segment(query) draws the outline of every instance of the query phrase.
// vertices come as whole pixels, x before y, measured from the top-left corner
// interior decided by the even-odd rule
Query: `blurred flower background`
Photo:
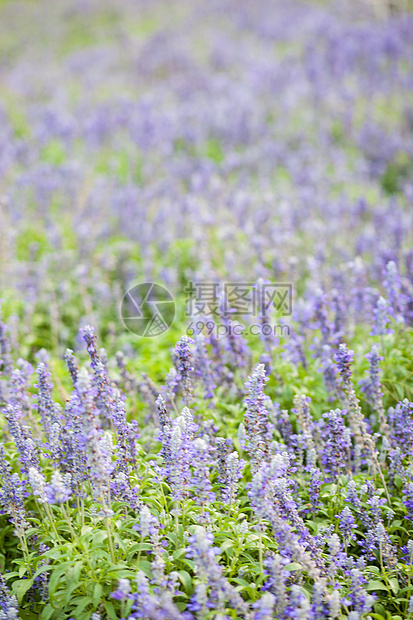
[[[0,455],[0,618],[97,620],[102,619],[228,620],[349,619],[400,620],[413,617],[412,559],[413,471],[413,17],[409,1],[189,0],[0,0],[0,404],[2,412]],[[284,317],[289,335],[186,334],[185,291],[190,282],[245,282],[259,290],[272,281],[292,285],[292,316]],[[132,286],[151,281],[165,286],[175,298],[176,319],[170,329],[156,337],[141,338],[126,330],[119,314],[123,294]],[[223,297],[213,324],[230,325]],[[261,327],[280,316],[260,317]]]

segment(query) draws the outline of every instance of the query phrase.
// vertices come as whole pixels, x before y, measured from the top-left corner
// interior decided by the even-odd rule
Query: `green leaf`
[[[397,473],[394,477],[394,481],[395,485],[398,489],[402,488],[403,484],[403,480]]]
[[[117,614],[114,609],[112,602],[108,601],[105,601],[104,603],[104,607],[107,614],[111,620],[118,620],[118,618]]]
[[[93,604],[96,608],[100,601],[101,603],[102,591],[102,586],[100,583],[96,583],[94,587],[93,600]]]
[[[72,613],[72,615],[76,618],[78,618],[81,613],[85,608],[87,606],[92,603],[93,603],[93,599],[91,597],[87,596],[82,596],[84,597],[77,597],[76,601],[77,600],[79,600],[79,602],[76,608]]]
[[[41,615],[40,616],[40,620],[49,620],[53,614],[54,612],[54,610],[51,604],[50,603],[46,605],[46,606],[42,611]]]
[[[390,578],[389,580],[390,588],[396,596],[399,590],[399,585],[398,581],[396,577],[392,577],[394,578]]]
[[[63,574],[71,564],[71,562],[65,562],[59,566],[52,571],[49,581],[49,595],[52,596],[55,592],[58,586]]]
[[[174,559],[178,559],[183,556],[187,553],[187,548],[181,548],[174,551],[173,556]]]
[[[373,580],[369,581],[366,587],[367,592],[368,591],[377,590],[383,590],[388,591],[388,587],[383,582],[376,580]]]
[[[34,579],[33,578],[29,579],[23,579],[13,582],[12,587],[12,591],[17,597],[19,603],[21,603],[25,594],[30,588],[33,584]]]
[[[193,590],[192,583],[192,579],[190,575],[187,571],[183,570],[178,571],[179,578],[183,586],[185,591],[187,594],[191,594]]]
[[[24,565],[19,568],[19,577],[22,578],[23,576],[27,571],[27,566],[24,566]]]

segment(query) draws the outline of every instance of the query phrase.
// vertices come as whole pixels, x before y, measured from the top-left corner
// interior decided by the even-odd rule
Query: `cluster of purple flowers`
[[[267,459],[269,452],[269,445],[271,434],[271,427],[267,407],[269,399],[264,393],[263,389],[268,379],[265,372],[265,366],[259,363],[245,384],[247,395],[244,401],[246,407],[245,420],[246,443],[245,448],[250,458],[251,468],[253,474],[258,469],[263,460]]]

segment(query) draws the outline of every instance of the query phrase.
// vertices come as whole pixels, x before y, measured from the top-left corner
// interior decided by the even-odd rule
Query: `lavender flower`
[[[146,505],[143,505],[139,513],[139,525],[133,527],[140,532],[142,539],[143,539],[154,533],[155,530],[158,529],[159,525],[158,519],[152,515],[149,509]]]
[[[216,451],[217,473],[217,483],[221,485],[225,485],[227,478],[226,463],[226,459],[228,455],[230,450],[230,446],[229,441],[221,437],[216,437],[215,441],[216,445]],[[222,489],[221,494],[222,496]]]
[[[206,340],[203,334],[198,334],[195,339],[194,366],[194,376],[198,378],[202,383],[204,390],[204,398],[209,399],[213,398],[216,386],[211,367],[212,362],[208,355],[206,347]]]
[[[192,383],[191,376],[194,370],[191,364],[192,353],[190,345],[194,344],[193,340],[187,336],[183,335],[175,348],[175,352],[177,361],[177,367],[183,392],[184,400],[187,405],[190,402],[192,389]]]
[[[53,399],[52,395],[53,383],[49,381],[51,374],[44,363],[40,363],[37,368],[38,382],[34,387],[38,387],[37,403],[36,408],[40,415],[46,435],[50,436],[52,424],[59,424],[58,415],[59,409]]]
[[[172,427],[172,422],[171,418],[168,414],[165,401],[161,395],[159,395],[156,401],[156,404],[158,412],[158,420],[160,428],[160,441],[162,441],[162,437],[167,427],[170,428]]]
[[[75,387],[77,382],[79,369],[77,362],[72,350],[68,348],[65,352],[64,358],[68,367],[69,371],[72,381],[73,386]]]
[[[327,308],[327,299],[325,293],[320,289],[318,289],[315,294],[314,298],[313,317],[314,323],[314,327],[320,329],[321,334],[322,338],[322,344],[328,344],[331,334],[332,330],[332,326],[329,321],[328,317]]]
[[[349,593],[343,603],[349,607],[353,607],[352,611],[356,612],[362,615],[369,612],[374,602],[374,597],[367,593],[363,586],[366,581],[359,570],[355,568],[350,570],[350,586]]]
[[[93,380],[93,384],[96,388],[95,397],[96,406],[103,418],[107,420],[112,420],[116,406],[116,395],[112,387],[108,376],[107,369],[102,361],[102,359],[97,350],[95,334],[94,328],[88,325],[82,330],[83,337],[87,345],[87,350],[91,359],[91,366],[94,372]]]
[[[16,596],[11,594],[2,574],[0,572],[0,620],[18,620],[19,616],[19,609],[17,600]]]
[[[52,474],[51,484],[46,485],[44,490],[47,501],[50,504],[61,504],[67,502],[71,494],[71,490],[66,485],[60,472],[56,471]]]
[[[389,452],[389,459],[390,463],[389,468],[389,477],[393,485],[397,474],[402,480],[406,480],[407,474],[406,470],[403,465],[403,456],[400,448],[398,447]]]
[[[245,466],[245,461],[239,459],[238,453],[234,451],[226,456],[225,463],[225,486],[222,491],[222,498],[228,503],[230,507],[234,504],[237,494],[237,483],[242,477],[242,472]]]
[[[246,408],[245,417],[246,445],[246,449],[250,457],[251,469],[252,473],[255,473],[263,460],[267,459],[269,452],[269,445],[272,429],[269,422],[268,411],[266,406],[269,399],[264,393],[263,389],[268,379],[265,373],[265,369],[263,364],[258,364],[253,372],[249,377],[245,385],[247,391],[247,395],[244,401]]]
[[[274,606],[275,608],[276,599],[273,594],[269,592],[265,592],[262,596],[252,607],[256,610],[253,616],[254,620],[272,620],[273,616]]]
[[[289,563],[289,559],[280,555],[275,555],[267,558],[264,563],[266,579],[263,586],[263,589],[273,594],[275,598],[275,615],[282,618],[288,605],[287,583],[290,573],[284,569],[285,565]]]
[[[321,369],[323,374],[324,382],[326,388],[329,394],[329,400],[334,400],[337,396],[339,391],[338,370],[336,366],[333,361],[332,348],[328,345],[323,345],[322,349],[321,360]]]
[[[121,380],[121,387],[123,391],[131,395],[135,393],[137,389],[137,382],[135,378],[131,372],[127,368],[124,354],[119,350],[115,355],[116,361],[120,372]]]
[[[33,493],[37,498],[40,503],[46,503],[47,499],[45,491],[45,486],[46,482],[43,474],[39,472],[36,468],[32,467],[29,470],[28,475],[29,481],[33,491]]]
[[[323,476],[320,470],[313,466],[310,470],[309,493],[309,497],[311,508],[311,513],[315,513],[322,507],[322,503],[320,500],[320,493],[321,487],[323,483]]]
[[[20,454],[20,459],[21,471],[26,474],[27,474],[31,466],[40,469],[38,453],[32,437],[29,427],[21,424],[19,419],[22,413],[18,406],[9,405],[2,411],[7,420],[10,433]]]
[[[340,514],[335,517],[339,519],[339,524],[340,532],[343,537],[346,546],[351,540],[356,540],[356,537],[353,531],[357,527],[353,516],[349,508],[345,507]]]
[[[212,486],[210,480],[210,459],[211,457],[209,445],[201,438],[196,438],[193,443],[193,461],[192,484],[194,491],[194,497],[195,503],[201,507],[203,512],[206,504],[214,501],[215,495],[212,491]]]
[[[131,587],[129,579],[124,578],[120,578],[122,579],[119,579],[118,586],[116,590],[110,594],[111,597],[117,600],[123,600],[130,597],[129,596],[131,591]]]
[[[2,489],[0,491],[0,506],[3,511],[9,514],[11,523],[15,526],[15,534],[20,537],[24,536],[25,532],[28,528],[27,516],[24,504],[24,497],[25,489],[17,473],[11,473],[10,467],[5,458],[4,451],[4,445],[0,443],[0,472],[3,483]]]
[[[395,408],[389,408],[389,419],[391,427],[391,437],[393,446],[400,449],[402,457],[413,455],[413,403],[408,401],[409,400],[405,399],[398,403]]]
[[[217,553],[217,549],[212,547],[213,541],[213,536],[210,532],[206,532],[204,528],[197,526],[195,533],[188,539],[189,545],[187,556],[194,562],[194,570],[196,575],[205,586],[203,592],[204,602],[205,600],[205,589],[207,599],[203,606],[214,610],[214,612],[224,612],[226,603],[231,608],[236,610],[240,616],[246,614],[248,607],[239,594],[224,577],[222,573],[222,568],[216,561],[215,557]],[[199,597],[200,591],[198,590],[191,602],[197,609],[191,608],[195,611],[199,610],[200,604]]]
[[[354,357],[354,351],[348,349],[346,345],[344,343],[340,344],[337,352],[335,356],[335,361],[336,361],[338,370],[342,378],[343,382],[343,386],[346,391],[351,385],[351,376],[352,374],[351,367]]]
[[[169,371],[165,379],[164,385],[162,389],[162,392],[164,396],[169,402],[173,402],[175,395],[175,393],[178,387],[179,381],[179,376],[175,368],[173,366]]]
[[[6,324],[0,319],[0,372],[2,376],[7,377],[11,375],[13,366],[12,359],[10,354],[11,348],[10,343],[7,332],[8,332],[8,328]]]
[[[370,366],[367,378],[359,381],[362,390],[366,396],[369,403],[377,413],[379,418],[381,432],[385,433],[387,429],[387,420],[386,422],[382,399],[383,395],[380,381],[380,377],[382,372],[379,365],[383,358],[379,353],[378,345],[373,345],[371,352],[364,356],[369,362]]]
[[[322,418],[326,420],[326,427],[325,432],[326,440],[323,449],[321,459],[325,471],[329,476],[331,480],[336,480],[340,473],[349,467],[348,458],[348,452],[351,445],[349,430],[345,427],[341,409],[336,409],[324,414]]]
[[[76,406],[78,407],[82,425],[81,436],[81,448],[84,449],[87,459],[87,463],[93,483],[92,487],[96,497],[102,497],[107,490],[108,484],[108,480],[113,468],[112,462],[103,438],[100,428],[100,422],[98,412],[95,405],[95,396],[96,392],[92,385],[90,377],[85,369],[81,369],[79,373],[76,390],[79,399]]]
[[[170,452],[170,459],[169,464],[166,460],[163,472],[167,480],[171,487],[172,496],[175,502],[181,501],[189,495],[189,490],[191,478],[190,466],[192,462],[193,450],[191,431],[184,416],[182,415],[173,421],[173,427],[168,430],[168,440]]]
[[[394,330],[390,327],[388,327],[390,320],[390,316],[388,302],[384,298],[380,296],[377,301],[376,306],[373,312],[373,322],[372,329],[369,335],[376,336],[381,336],[394,333]]]
[[[406,519],[413,522],[413,482],[409,482],[404,485],[403,491],[403,503],[407,510],[407,514]]]
[[[404,323],[404,313],[405,297],[401,291],[402,287],[401,282],[396,263],[393,261],[389,261],[383,273],[385,277],[383,284],[388,302],[388,312],[398,324]]]
[[[151,594],[148,580],[144,573],[139,570],[136,577],[136,585],[137,589],[135,593],[131,594],[130,597],[133,601],[129,618],[136,620],[138,619],[147,620],[184,620],[184,618],[179,612],[166,592],[159,596],[155,596]]]

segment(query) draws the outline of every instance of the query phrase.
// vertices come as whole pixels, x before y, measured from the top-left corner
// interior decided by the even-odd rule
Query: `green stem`
[[[262,574],[263,572],[263,554],[262,539],[261,520],[259,522],[259,529],[260,527],[259,536],[259,558],[260,570]]]
[[[70,516],[67,512],[63,504],[60,505],[62,513],[68,524],[72,537],[73,541],[77,541],[79,539],[78,538],[73,528]]]
[[[44,503],[45,511],[50,521],[55,535],[57,540],[57,542],[61,542],[61,539],[57,531],[54,520],[52,512],[48,504],[46,502],[45,505]]]
[[[110,525],[110,520],[108,517],[104,517],[105,525],[108,537],[108,541],[110,550],[111,558],[112,562],[115,563],[115,555]]]

